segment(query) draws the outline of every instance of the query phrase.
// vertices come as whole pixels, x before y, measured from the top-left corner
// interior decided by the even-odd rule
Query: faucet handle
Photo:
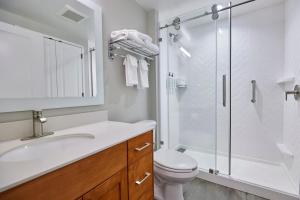
[[[39,119],[42,124],[46,122],[47,122],[47,118],[45,117],[40,117]]]
[[[42,117],[42,110],[34,110],[32,111],[33,117],[33,118],[37,118]]]
[[[47,118],[45,117],[43,117],[43,115],[42,110],[37,110],[39,111],[34,110],[33,113],[33,119],[35,119],[39,120],[39,122],[43,124],[43,123],[47,122]]]

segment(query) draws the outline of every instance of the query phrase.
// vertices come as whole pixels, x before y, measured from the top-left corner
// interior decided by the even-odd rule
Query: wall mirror
[[[101,8],[97,5],[89,0],[0,0],[0,108],[0,112],[7,112],[36,109],[43,109],[103,104],[103,80],[102,35],[102,27]]]

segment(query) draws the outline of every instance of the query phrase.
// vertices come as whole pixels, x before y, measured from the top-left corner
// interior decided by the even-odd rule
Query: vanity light
[[[191,58],[191,54],[183,47],[181,45],[180,49],[184,55],[185,55],[190,58]]]

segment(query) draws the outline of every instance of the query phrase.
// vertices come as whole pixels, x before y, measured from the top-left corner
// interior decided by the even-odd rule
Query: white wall
[[[290,75],[295,76],[296,80],[295,81],[285,85],[282,89],[282,93],[286,90],[292,90],[295,84],[300,84],[300,58],[299,54],[300,50],[300,14],[299,10],[300,6],[300,1],[296,0],[289,0],[286,2],[285,11],[286,22],[285,27],[285,66],[284,75]],[[299,186],[300,174],[300,136],[299,132],[300,128],[300,105],[299,101],[295,101],[293,97],[289,95],[288,101],[284,102],[283,121],[283,142],[287,147],[294,155],[294,159],[285,158],[285,163],[295,183]]]
[[[137,90],[134,88],[125,87],[124,69],[121,58],[114,61],[109,60],[107,56],[107,43],[111,31],[124,28],[136,29],[142,32],[147,32],[147,14],[145,10],[138,5],[135,1],[129,0],[93,0],[102,7],[103,17],[103,46],[104,68],[105,100],[105,104],[101,106],[94,106],[58,109],[54,109],[45,111],[45,116],[53,116],[70,114],[102,110],[108,110],[108,118],[111,120],[129,122],[134,122],[136,121],[150,118],[150,110],[151,106],[154,102],[149,101],[150,95],[149,90]],[[5,122],[28,119],[32,117],[31,112],[19,112],[15,113],[4,113],[0,114],[0,122]],[[154,81],[152,78],[150,82]]]
[[[109,112],[109,119],[119,121],[133,122],[144,119],[148,119],[150,116],[149,106],[150,102],[149,90],[138,90],[135,88],[125,86],[124,68],[122,65],[122,59],[117,58],[116,60],[112,61],[107,58],[107,42],[110,37],[111,31],[125,28],[136,29],[142,32],[147,32],[147,14],[135,1],[129,0],[93,0],[96,2],[102,7],[103,14],[104,50],[103,54],[105,59],[104,60],[105,97],[105,107]],[[155,80],[150,80],[151,82]]]

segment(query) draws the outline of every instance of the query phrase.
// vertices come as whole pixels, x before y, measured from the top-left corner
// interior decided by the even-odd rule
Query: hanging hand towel
[[[137,69],[138,65],[137,60],[136,58],[130,55],[127,55],[124,60],[123,64],[125,67],[126,85],[127,86],[131,86],[138,85],[138,80]]]
[[[149,88],[148,73],[148,63],[144,60],[139,60],[138,70],[139,74],[139,88]]]

